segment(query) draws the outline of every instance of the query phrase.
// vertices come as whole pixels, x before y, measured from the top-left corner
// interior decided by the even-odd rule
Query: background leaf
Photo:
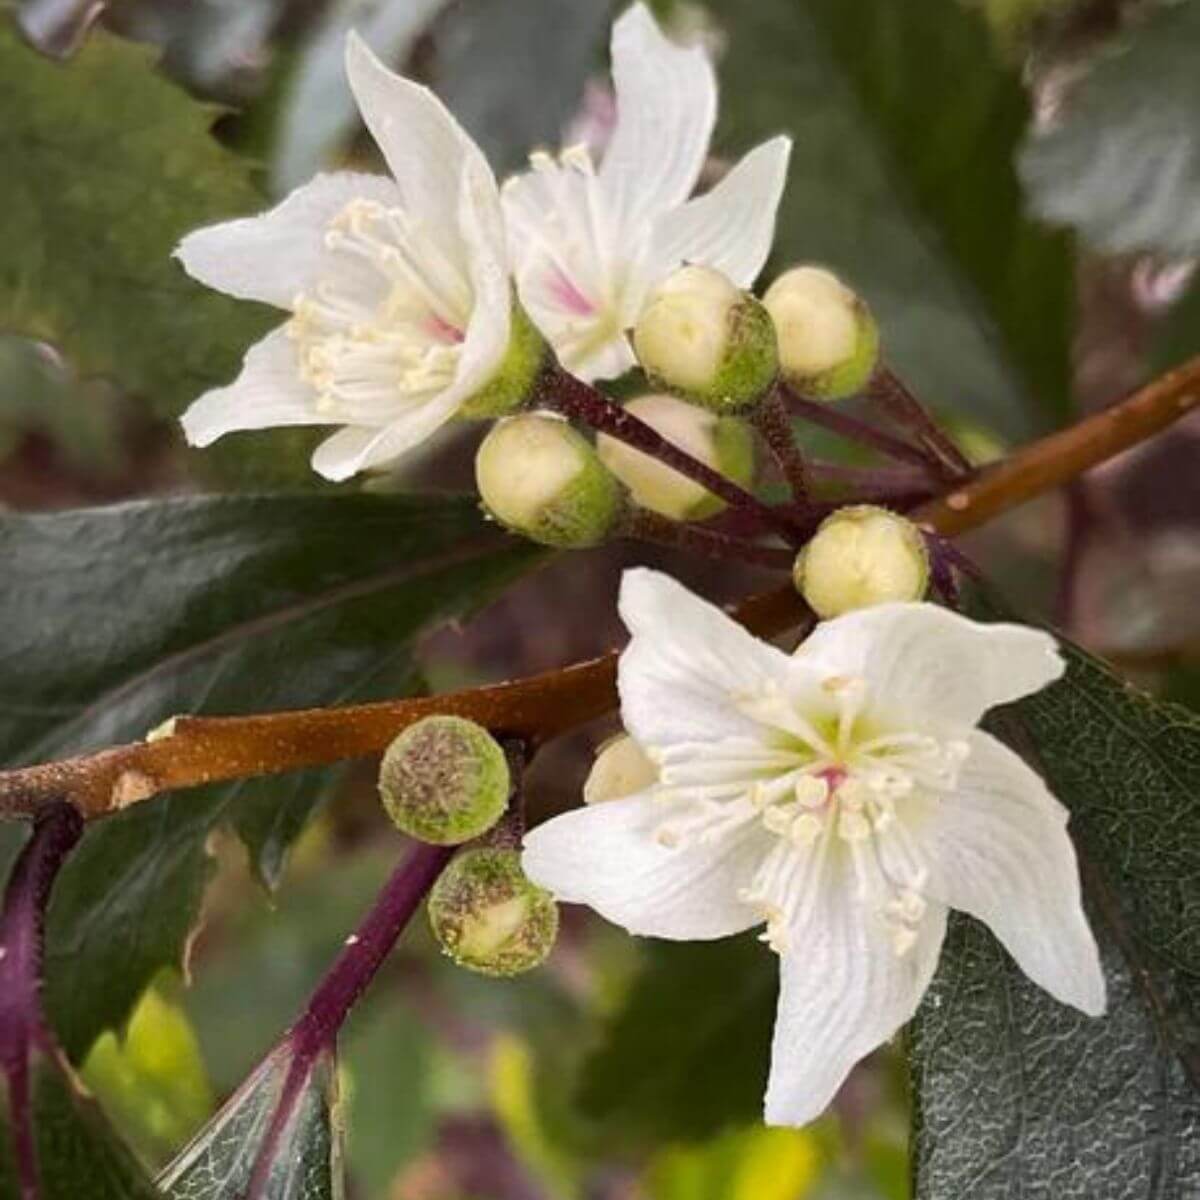
[[[1047,220],[1073,227],[1095,246],[1110,251],[1152,250],[1181,257],[1200,254],[1200,122],[1200,3],[1191,0],[1155,5],[1142,24],[1135,24],[1103,53],[1087,75],[1068,91],[1054,123],[1028,140],[1020,155],[1020,170],[1034,209]]]
[[[495,533],[468,500],[349,495],[187,499],[43,516],[0,517],[0,555],[11,565],[0,599],[0,621],[9,632],[11,648],[0,662],[0,755],[10,762],[29,762],[137,738],[175,712],[247,712],[402,695],[419,685],[413,642],[432,624],[465,616],[540,558],[539,552]],[[72,1058],[83,1054],[100,1031],[121,1021],[158,969],[179,963],[210,869],[205,843],[210,831],[225,819],[246,832],[261,870],[277,876],[285,848],[328,785],[328,773],[310,772],[297,779],[250,781],[162,797],[92,826],[61,878],[50,913],[47,998],[55,1027]]]
[[[1028,106],[1017,73],[996,61],[982,18],[955,0],[859,0],[851,5],[842,0],[727,0],[713,7],[728,37],[722,80],[722,145],[732,157],[768,135],[786,131],[794,137],[791,174],[779,217],[774,266],[815,259],[839,269],[866,296],[882,321],[886,354],[933,406],[984,422],[1008,437],[1021,437],[1066,415],[1072,283],[1068,243],[1024,220],[1012,155],[1028,119]]]
[[[915,1168],[919,1200],[1029,1197],[1184,1200],[1200,1188],[1200,1074],[1197,1070],[1200,960],[1200,720],[1186,710],[1139,695],[1082,652],[1064,644],[1070,668],[1064,681],[997,714],[997,730],[1025,751],[1072,814],[1071,830],[1081,853],[1093,927],[1102,945],[1109,991],[1109,1013],[1094,1021],[1060,1005],[1027,981],[983,928],[956,916],[936,978],[914,1025],[912,1056],[916,1111]]]

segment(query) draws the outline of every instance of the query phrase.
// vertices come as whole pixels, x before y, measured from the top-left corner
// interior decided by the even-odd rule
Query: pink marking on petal
[[[451,324],[436,314],[430,314],[425,323],[425,327],[430,334],[437,339],[448,344],[457,344],[463,342],[465,335],[464,331]]]
[[[550,291],[563,307],[575,316],[592,316],[596,311],[596,307],[557,266],[551,268],[548,285]]]
[[[838,766],[831,766],[815,772],[815,777],[821,779],[827,784],[830,796],[834,795],[847,778],[849,773],[845,768]]]

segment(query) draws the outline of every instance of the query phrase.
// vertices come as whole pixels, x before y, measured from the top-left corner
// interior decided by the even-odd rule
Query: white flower
[[[790,139],[777,136],[749,153],[708,193],[687,203],[704,165],[716,112],[716,85],[711,63],[702,48],[680,48],[663,36],[647,8],[638,2],[615,23],[612,38],[612,62],[617,108],[616,128],[598,170],[582,145],[566,149],[557,161],[544,152],[531,155],[532,170],[507,182],[502,190],[522,302],[566,366],[584,379],[616,376],[635,364],[626,331],[634,325],[649,287],[685,261],[717,268],[742,288],[750,285],[761,269],[770,249],[790,151]]]
[[[988,708],[1034,692],[1062,674],[1053,640],[1043,633],[1015,625],[981,625],[926,603],[892,604],[857,611],[819,626],[793,657],[757,640],[725,615],[662,575],[642,569],[625,574],[620,611],[633,636],[618,669],[623,722],[659,769],[658,781],[641,792],[558,816],[526,836],[524,864],[528,876],[564,900],[585,903],[634,933],[676,939],[718,939],[766,921],[765,939],[781,956],[781,988],[765,1114],[770,1123],[805,1124],[824,1109],[854,1063],[893,1034],[914,1013],[938,960],[949,906],[985,921],[1029,977],[1054,997],[1095,1016],[1106,1004],[1097,949],[1082,910],[1076,860],[1066,829],[1067,813],[1020,758],[975,725]]]
[[[510,342],[512,295],[497,183],[480,151],[430,91],[387,70],[355,33],[347,40],[346,69],[358,105],[395,178],[343,172],[316,177],[266,214],[198,230],[183,240],[176,253],[193,278],[238,298],[260,301],[291,312],[291,318],[250,349],[236,382],[201,396],[182,417],[190,443],[203,447],[230,431],[289,425],[343,425],[315,451],[313,466],[329,479],[341,479],[397,456],[426,438],[494,380]]]

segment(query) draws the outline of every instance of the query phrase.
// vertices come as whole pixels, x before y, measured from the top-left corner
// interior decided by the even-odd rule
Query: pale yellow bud
[[[561,417],[546,413],[524,413],[498,422],[479,446],[476,458],[476,482],[484,505],[495,518],[510,529],[543,544],[563,548],[580,548],[600,544],[613,532],[626,512],[626,498],[620,484],[600,460],[590,442]]]
[[[774,333],[768,313],[754,297],[738,288],[717,270],[689,265],[671,274],[650,296],[633,332],[634,347],[642,367],[653,381],[716,412],[734,412],[753,407],[772,385],[779,365]]]
[[[584,803],[592,804],[630,796],[651,786],[657,781],[657,769],[636,741],[627,735],[618,735],[604,744],[597,755],[583,790]]]
[[[735,417],[722,417],[667,394],[653,394],[630,400],[624,407],[672,443],[742,487],[748,487],[753,479],[755,462],[753,433],[747,423]],[[674,520],[695,520],[711,516],[725,507],[725,503],[699,484],[647,454],[611,436],[600,434],[596,447],[600,459],[628,489],[636,504]]]
[[[815,266],[801,266],[790,269],[774,281],[762,300],[772,318],[777,334],[781,374],[801,392],[824,399],[836,399],[858,393],[868,382],[878,360],[879,338],[877,325],[863,301],[831,272]]]
[[[888,510],[866,505],[841,508],[825,520],[796,560],[793,582],[817,615],[825,620],[859,608],[887,602],[920,600],[926,592],[929,572],[928,558],[922,535],[910,521]]]

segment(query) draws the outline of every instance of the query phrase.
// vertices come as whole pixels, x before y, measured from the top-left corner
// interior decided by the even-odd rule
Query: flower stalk
[[[797,505],[804,506],[809,498],[809,477],[805,456],[795,440],[788,411],[778,389],[773,389],[750,417],[768,447],[791,491],[793,498]]]
[[[681,549],[712,559],[743,563],[778,570],[789,570],[794,557],[793,551],[777,547],[760,545],[722,531],[695,524],[674,521],[646,509],[636,509],[629,517],[625,536],[639,540]]]
[[[913,434],[941,475],[949,479],[960,478],[971,473],[972,465],[956,444],[941,428],[907,386],[887,366],[880,364],[867,387],[867,394],[878,407],[901,426]]]

